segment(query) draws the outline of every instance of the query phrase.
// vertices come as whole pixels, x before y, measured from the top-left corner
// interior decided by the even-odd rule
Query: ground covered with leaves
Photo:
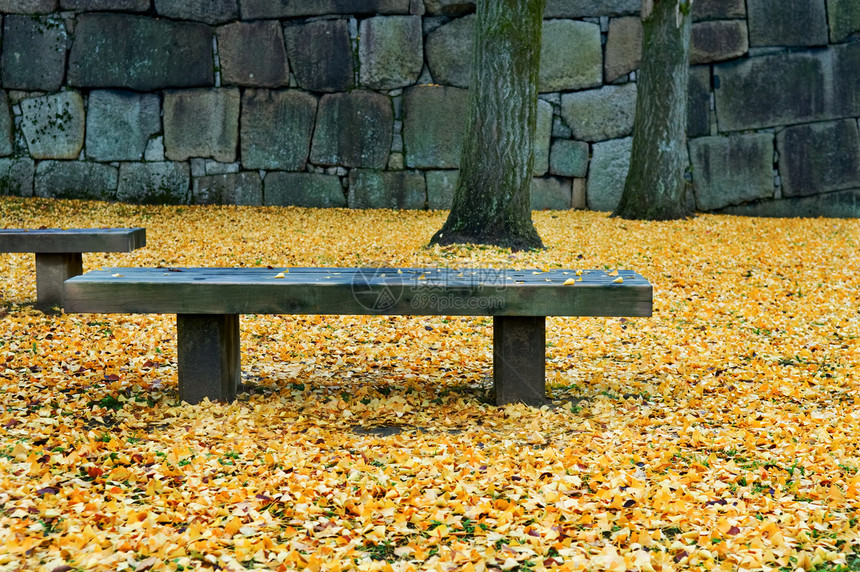
[[[177,398],[175,316],[41,313],[35,309],[35,266],[32,254],[0,254],[0,570],[442,570],[677,570],[684,569],[821,570],[860,569],[860,223],[855,220],[754,219],[714,216],[659,223],[622,221],[594,212],[534,213],[547,251],[522,253],[475,247],[426,248],[446,213],[217,207],[159,207],[0,198],[0,227],[144,226],[148,246],[128,254],[84,254],[84,270],[114,266],[424,266],[512,268],[624,268],[638,271],[655,285],[652,318],[547,318],[547,376],[551,407],[491,406],[491,320],[482,317],[246,316],[241,317],[243,389],[236,403],[181,404]]]

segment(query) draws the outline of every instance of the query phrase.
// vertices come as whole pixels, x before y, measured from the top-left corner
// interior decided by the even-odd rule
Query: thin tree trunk
[[[643,39],[642,62],[637,81],[637,102],[630,167],[620,202],[613,215],[629,219],[668,220],[684,218],[690,214],[686,201],[686,181],[684,175],[688,162],[686,142],[687,109],[691,23],[691,0],[643,0]]]
[[[544,247],[532,222],[530,204],[530,186],[532,180],[542,22],[545,0],[478,0],[467,124],[460,164],[460,172],[451,212],[443,227],[430,241],[435,244],[470,243],[499,245],[517,250]]]

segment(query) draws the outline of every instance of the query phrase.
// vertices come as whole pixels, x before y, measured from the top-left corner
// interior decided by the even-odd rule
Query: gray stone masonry
[[[693,13],[694,21],[717,19],[737,19],[746,17],[746,9],[745,0],[695,0],[693,3]]]
[[[768,46],[822,46],[828,43],[828,31],[826,17],[825,0],[785,0],[778,2],[771,0],[747,0],[749,23],[749,42],[751,47]]]
[[[240,6],[242,19],[249,20],[267,18],[288,18],[314,16],[320,16],[332,14],[411,14],[411,0],[242,0]]]
[[[784,198],[780,200],[766,200],[748,203],[741,205],[728,207],[719,211],[726,214],[745,216],[770,217],[809,217],[860,218],[860,189],[854,189],[810,196]]]
[[[434,170],[430,171],[425,171],[425,175],[427,194],[427,208],[433,210],[446,210],[451,208],[459,174],[459,170]]]
[[[424,65],[423,44],[421,18],[417,16],[379,16],[363,20],[360,24],[359,37],[360,84],[364,87],[382,91],[405,87],[415,83]]]
[[[469,86],[470,81],[471,57],[473,44],[475,16],[469,15],[455,20],[440,27],[428,34],[425,44],[426,58],[429,69],[435,83],[465,88]]]
[[[297,90],[249,90],[244,91],[242,102],[240,136],[241,158],[242,166],[246,169],[304,170],[308,159],[317,107],[317,99],[308,94]]]
[[[29,197],[33,196],[34,186],[35,162],[30,158],[20,159],[1,158],[0,161],[0,195],[9,195],[14,196]]]
[[[622,194],[628,170],[632,146],[632,137],[617,139],[595,143],[592,147],[592,157],[586,191],[588,208],[597,211],[613,211],[617,206]]]
[[[746,22],[742,20],[717,20],[697,23],[693,25],[691,42],[690,61],[692,65],[731,59],[740,57],[748,52],[748,35]]]
[[[424,176],[421,172],[411,171],[387,172],[359,169],[350,171],[348,202],[349,208],[426,209],[426,185]]]
[[[376,92],[364,90],[358,90],[347,93],[325,95],[320,99],[311,151],[311,162],[318,165],[352,167],[375,169],[384,169],[387,164],[392,141],[393,117],[393,107],[389,98]]]
[[[264,181],[264,205],[312,207],[322,208],[347,207],[347,201],[339,176],[309,173],[272,172],[267,174]]]
[[[690,154],[693,172],[693,182],[696,206],[700,210],[712,210],[757,199],[772,198],[774,194],[773,159],[773,137],[770,133],[759,134],[706,137],[693,139],[689,142]]]
[[[189,202],[190,171],[188,163],[160,162],[158,163],[125,163],[121,164],[116,195],[116,199],[120,201],[141,204],[185,204]]]
[[[10,109],[8,97],[5,92],[0,91],[0,156],[7,156],[12,154],[14,149],[13,142],[13,135],[14,119]]]
[[[58,6],[57,0],[0,0],[0,12],[16,14],[42,14],[52,12],[56,10]]]
[[[688,107],[687,136],[692,137],[710,135],[711,71],[710,66],[695,66],[690,68],[688,90],[689,94]]]
[[[139,12],[144,12],[150,9],[151,4],[151,0],[60,0],[60,5],[63,10],[86,11],[116,11]]]
[[[458,17],[470,12],[474,12],[475,8],[474,2],[467,0],[424,0],[425,9],[428,16],[439,16]]]
[[[641,8],[641,0],[546,0],[545,18],[576,18],[606,16],[615,16],[633,14],[638,14]]]
[[[832,122],[808,124],[789,127],[779,132],[777,136],[777,147],[781,161],[779,170],[784,196],[804,196],[857,187],[860,180],[860,136],[856,119],[850,119]]]
[[[83,98],[77,92],[69,91],[40,97],[24,99],[20,103],[22,114],[21,129],[26,140],[30,156],[35,159],[77,159],[84,145],[85,115]]]
[[[251,206],[257,206],[262,205],[263,187],[259,174],[255,172],[243,172],[203,176],[193,179],[191,201],[195,204],[217,204]]]
[[[304,23],[289,24],[284,27],[290,62],[297,82],[302,89],[315,92],[332,92],[347,91],[354,86],[354,69],[348,22],[345,18],[334,20],[317,20]]]
[[[537,103],[537,117],[534,141],[534,158],[533,175],[538,176],[544,175],[549,170],[549,157],[552,132],[553,112],[552,104],[540,98]]]
[[[52,17],[37,17],[26,15],[9,15],[3,19],[2,52],[0,59],[0,77],[3,87],[19,90],[57,91],[61,87],[65,73],[67,42],[67,34],[63,20]]]
[[[553,177],[533,178],[530,190],[530,205],[532,210],[566,210],[572,207],[571,180]]]
[[[467,114],[468,92],[463,89],[448,87],[424,87],[419,86],[404,90],[404,106],[403,135],[406,164],[409,168],[436,169],[458,168]]]
[[[160,16],[180,20],[200,21],[212,25],[223,23],[238,19],[238,9],[237,0],[154,0],[155,10]]]
[[[605,50],[604,75],[604,81],[609,83],[626,76],[631,72],[639,68],[641,57],[642,35],[642,28],[641,19],[637,16],[631,16],[610,19]]]
[[[214,65],[212,49],[212,29],[204,24],[179,22],[132,15],[104,13],[81,14],[77,19],[74,42],[69,56],[68,71],[68,83],[73,86],[88,88],[112,87],[146,91],[161,89],[214,85]]]
[[[157,94],[141,94],[129,91],[95,90],[89,94],[86,124],[86,158],[98,161],[138,161],[143,159],[145,150],[150,137],[161,131],[161,108],[160,99]]]
[[[34,186],[35,196],[50,198],[110,200],[116,198],[118,169],[113,166],[92,162],[50,161],[41,161],[36,168]]]
[[[565,177],[574,177],[581,178],[586,176],[587,172],[589,157],[589,146],[586,142],[558,139],[552,145],[550,156],[550,166],[549,171],[551,174]]]
[[[289,66],[281,24],[276,20],[245,23],[238,22],[219,27],[216,32],[219,50],[222,85],[232,85],[275,88],[289,85]]]
[[[550,92],[584,89],[601,85],[603,77],[603,59],[600,29],[600,25],[572,20],[545,20],[543,28],[540,67],[539,92]]]
[[[636,107],[637,87],[634,82],[618,86],[607,86],[599,89],[563,94],[561,102],[561,114],[567,125],[569,125],[575,138],[587,141],[599,141],[624,137],[632,133]]]
[[[827,12],[829,24],[830,36],[831,43],[840,43],[860,39],[860,3],[856,0],[827,0]]]
[[[164,95],[164,138],[166,158],[173,161],[184,161],[192,157],[211,158],[221,162],[229,163],[235,161],[238,143],[240,103],[240,93],[238,88],[216,88],[168,91]]]

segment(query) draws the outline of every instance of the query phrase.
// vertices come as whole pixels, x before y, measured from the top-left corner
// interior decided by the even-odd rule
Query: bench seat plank
[[[54,253],[113,252],[129,252],[145,246],[145,228],[83,228],[81,229],[0,229],[0,252],[19,253]]]
[[[112,268],[88,272],[67,280],[64,287],[64,306],[67,312],[201,314],[327,314],[537,316],[651,316],[652,288],[649,282],[635,272],[622,270],[613,276],[602,270],[583,270],[580,275],[571,270],[530,270],[458,269],[256,268]],[[575,279],[575,285],[564,284]]]

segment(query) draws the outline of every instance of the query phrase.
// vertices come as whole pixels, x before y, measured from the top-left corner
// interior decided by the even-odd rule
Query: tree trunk
[[[691,214],[687,207],[685,171],[688,165],[686,138],[690,40],[691,34],[691,0],[643,0],[643,35],[642,62],[637,81],[637,101],[630,166],[620,203],[612,215],[629,219],[668,220],[684,218]]]
[[[537,114],[537,99],[542,23],[545,0],[478,0],[469,102],[469,110],[460,164],[459,178],[450,214],[442,229],[433,236],[431,244],[471,243],[496,245],[519,250],[544,247],[531,219],[530,195],[534,158],[534,136]]]

